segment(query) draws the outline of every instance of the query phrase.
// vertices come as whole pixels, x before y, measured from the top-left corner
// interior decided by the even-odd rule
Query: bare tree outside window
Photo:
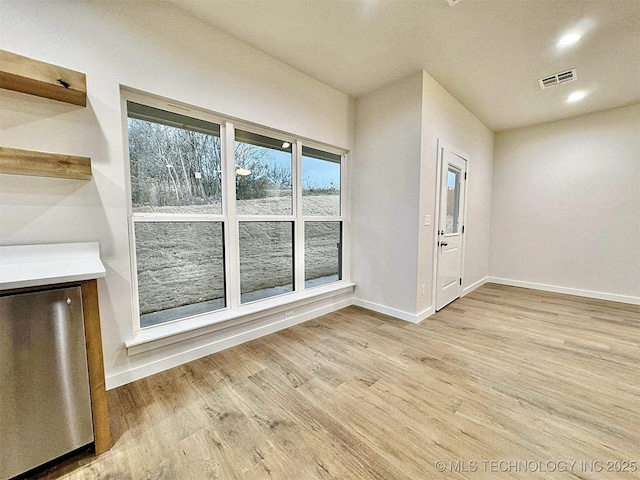
[[[291,215],[293,211],[292,182],[292,152],[291,143],[241,130],[236,130],[235,153],[235,161],[238,168],[236,178],[236,190],[237,210],[239,215]]]
[[[222,176],[220,138],[217,136],[129,117],[128,122],[131,170],[132,202],[133,210],[137,212],[194,213],[194,206],[202,207],[197,210],[202,213],[222,213]]]

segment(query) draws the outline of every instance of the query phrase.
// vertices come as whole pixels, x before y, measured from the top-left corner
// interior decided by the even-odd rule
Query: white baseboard
[[[182,350],[175,354],[166,356],[154,361],[133,367],[126,371],[106,377],[106,388],[109,390],[200,358],[290,327],[349,306],[353,304],[353,298],[349,297],[329,304],[307,310],[290,318],[283,318],[282,314],[268,316],[258,322],[240,325],[237,329],[231,328],[214,336],[213,340],[207,343],[197,345],[190,349]]]
[[[414,314],[372,302],[356,298],[353,299],[353,304],[373,311],[416,324],[427,318],[435,312],[434,308],[430,307],[424,311]]]
[[[610,301],[632,304],[636,305],[640,305],[640,297],[627,296],[623,295],[564,287],[552,285],[529,282],[495,277],[488,277],[485,283],[489,282],[499,284],[533,289],[552,292]]]
[[[421,322],[425,319],[429,317],[435,313],[435,308],[436,307],[432,306],[428,308],[417,314],[416,313],[417,322],[414,323],[417,323]]]
[[[485,277],[472,284],[468,286],[463,289],[462,296],[464,296],[470,293],[476,289],[480,287],[489,281],[489,277],[485,276]]]

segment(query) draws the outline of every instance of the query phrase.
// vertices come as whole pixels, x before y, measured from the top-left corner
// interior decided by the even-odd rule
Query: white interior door
[[[462,271],[464,203],[466,172],[466,160],[445,147],[441,147],[440,164],[440,173],[439,223],[437,239],[437,254],[436,309],[437,311],[461,296],[462,290]]]

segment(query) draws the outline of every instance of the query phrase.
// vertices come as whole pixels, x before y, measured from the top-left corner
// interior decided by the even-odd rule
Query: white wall
[[[380,310],[398,316],[415,314],[418,240],[418,208],[421,137],[422,73],[420,72],[356,100],[356,145],[354,153],[355,161],[351,167],[352,189],[352,274],[357,285],[355,295],[363,306]]]
[[[550,123],[503,132],[496,135],[492,209],[491,249],[490,254],[491,275],[505,282],[623,301],[640,302],[640,104]]]
[[[206,354],[208,345],[238,332],[222,332],[214,339],[199,338],[146,354],[127,357],[124,342],[132,337],[133,327],[127,224],[123,130],[120,101],[120,85],[126,86],[347,149],[352,146],[354,104],[348,97],[266,55],[219,32],[163,2],[14,2],[3,0],[0,18],[0,48],[87,73],[88,105],[82,108],[13,92],[0,91],[0,141],[3,146],[92,157],[93,176],[91,182],[7,175],[0,175],[0,245],[95,241],[100,242],[102,259],[107,269],[107,278],[99,281],[99,290],[107,384],[109,388],[155,370],[177,364],[189,356]],[[330,307],[330,301],[313,307],[319,309]]]
[[[439,138],[459,151],[463,151],[469,156],[467,196],[465,218],[463,280],[463,292],[466,293],[482,283],[488,275],[493,152],[494,133],[441,86],[438,82],[425,72],[423,76],[422,135],[422,151],[420,201],[420,219],[425,215],[431,215],[432,223],[430,227],[421,227],[419,231],[419,255],[418,259],[419,271],[417,288],[420,292],[422,283],[427,285],[426,294],[418,296],[417,312],[427,312],[434,307],[435,300],[432,295],[433,289],[433,268],[434,235],[437,203],[436,194],[436,171],[438,159],[437,148]]]
[[[436,191],[437,141],[441,139],[470,155],[468,205],[465,229],[465,256],[463,286],[467,290],[480,283],[488,276],[489,234],[493,145],[493,133],[424,71],[382,88],[356,100],[356,136],[353,209],[354,242],[352,249],[354,261],[354,278],[357,283],[356,296],[358,304],[413,321],[419,321],[433,312],[433,277],[434,225],[436,214]],[[423,215],[431,215],[431,226],[423,226]],[[426,294],[422,294],[422,284],[426,285]]]

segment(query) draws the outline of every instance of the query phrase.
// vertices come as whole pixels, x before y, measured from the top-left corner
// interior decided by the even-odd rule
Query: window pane
[[[303,198],[302,207],[303,215],[313,216],[334,215],[340,215],[340,155],[330,153],[303,146],[302,151],[302,192]]]
[[[293,273],[293,222],[240,222],[239,227],[241,303],[244,303],[293,291],[294,278]]]
[[[249,215],[292,215],[292,148],[290,143],[240,130],[236,130],[235,149],[237,213]]]
[[[460,172],[449,166],[447,180],[447,204],[446,217],[445,234],[451,234],[458,233],[459,225],[459,211],[460,189],[460,179],[459,181]]]
[[[341,270],[341,222],[305,222],[305,288],[311,287],[337,281],[342,278]]]
[[[140,326],[144,327],[210,311],[225,308],[225,288],[223,242],[223,226],[221,222],[139,222],[135,224],[138,288],[140,312]]]
[[[133,103],[128,101],[128,125],[132,204],[134,212],[195,213],[221,214],[222,210],[221,205],[221,165],[219,125]]]

